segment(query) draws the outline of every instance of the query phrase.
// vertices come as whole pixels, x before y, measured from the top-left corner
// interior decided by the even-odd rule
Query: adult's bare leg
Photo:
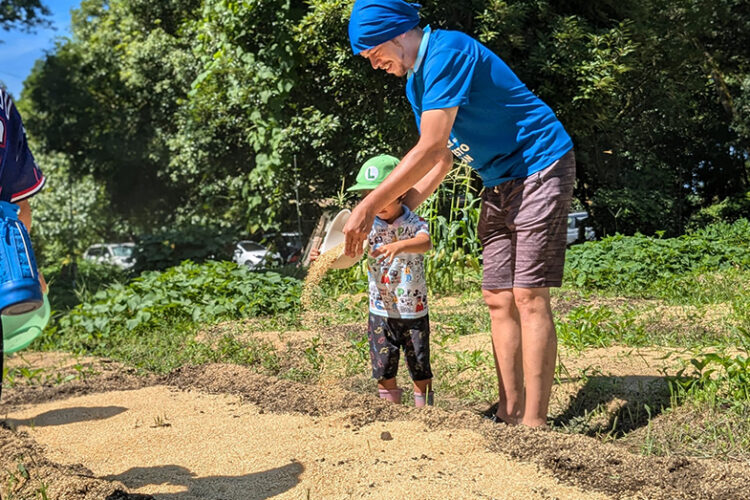
[[[520,423],[523,416],[524,400],[524,379],[522,357],[522,342],[520,317],[514,301],[513,290],[509,289],[499,289],[495,290],[483,290],[484,299],[490,311],[493,352],[498,380],[499,402],[496,416],[510,424]]]
[[[525,385],[525,403],[521,424],[533,427],[545,426],[547,422],[547,415],[554,376],[557,351],[557,338],[550,303],[549,288],[513,288],[513,294],[520,319],[522,344],[523,370]]]

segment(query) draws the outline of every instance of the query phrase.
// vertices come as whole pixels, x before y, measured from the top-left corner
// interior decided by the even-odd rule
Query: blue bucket
[[[26,348],[30,344],[40,335],[48,323],[50,318],[51,310],[47,294],[44,294],[42,306],[34,311],[22,315],[6,316],[2,316],[3,338],[4,342],[3,349],[5,354],[10,354]]]
[[[43,304],[43,299],[36,262],[28,234],[24,224],[20,222],[17,215],[19,206],[9,203],[0,201],[0,314],[9,316],[25,314],[40,308]]]

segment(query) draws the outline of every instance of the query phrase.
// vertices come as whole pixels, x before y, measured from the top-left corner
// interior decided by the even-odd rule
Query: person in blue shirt
[[[18,217],[30,233],[31,227],[31,210],[28,199],[42,189],[46,179],[37,165],[29,148],[25,132],[20,115],[11,98],[4,89],[0,88],[0,201],[16,204],[20,207]],[[0,321],[0,376],[3,371],[3,339],[2,324]],[[46,293],[46,284],[43,277],[39,272],[42,291]]]
[[[372,67],[406,79],[406,94],[416,118],[420,138],[387,179],[355,208],[345,227],[347,255],[357,256],[377,211],[434,173],[434,166],[450,153],[476,170],[484,184],[478,233],[483,247],[483,296],[489,308],[492,322],[492,341],[498,379],[499,403],[493,421],[537,427],[546,425],[557,350],[557,341],[550,304],[550,288],[561,286],[566,242],[566,225],[575,179],[575,161],[572,141],[552,110],[525,86],[501,58],[477,41],[461,32],[420,28],[419,5],[397,0],[356,0],[349,22],[349,38],[353,52],[368,59]]]

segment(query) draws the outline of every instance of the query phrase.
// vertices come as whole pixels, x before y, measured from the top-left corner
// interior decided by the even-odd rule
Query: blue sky
[[[19,98],[23,83],[30,72],[34,62],[54,47],[55,38],[68,35],[70,27],[70,11],[80,5],[80,0],[43,0],[43,4],[47,6],[51,12],[50,20],[53,25],[49,28],[37,28],[34,33],[26,33],[19,30],[5,31],[0,29],[0,62],[0,78],[14,97]]]

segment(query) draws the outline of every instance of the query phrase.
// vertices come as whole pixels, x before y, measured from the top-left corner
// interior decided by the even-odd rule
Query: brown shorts
[[[575,180],[575,156],[572,150],[548,167],[523,179],[512,180],[484,190],[478,227],[478,233],[483,249],[483,289],[540,288],[561,286],[563,273],[567,234],[567,217],[570,207]]]

